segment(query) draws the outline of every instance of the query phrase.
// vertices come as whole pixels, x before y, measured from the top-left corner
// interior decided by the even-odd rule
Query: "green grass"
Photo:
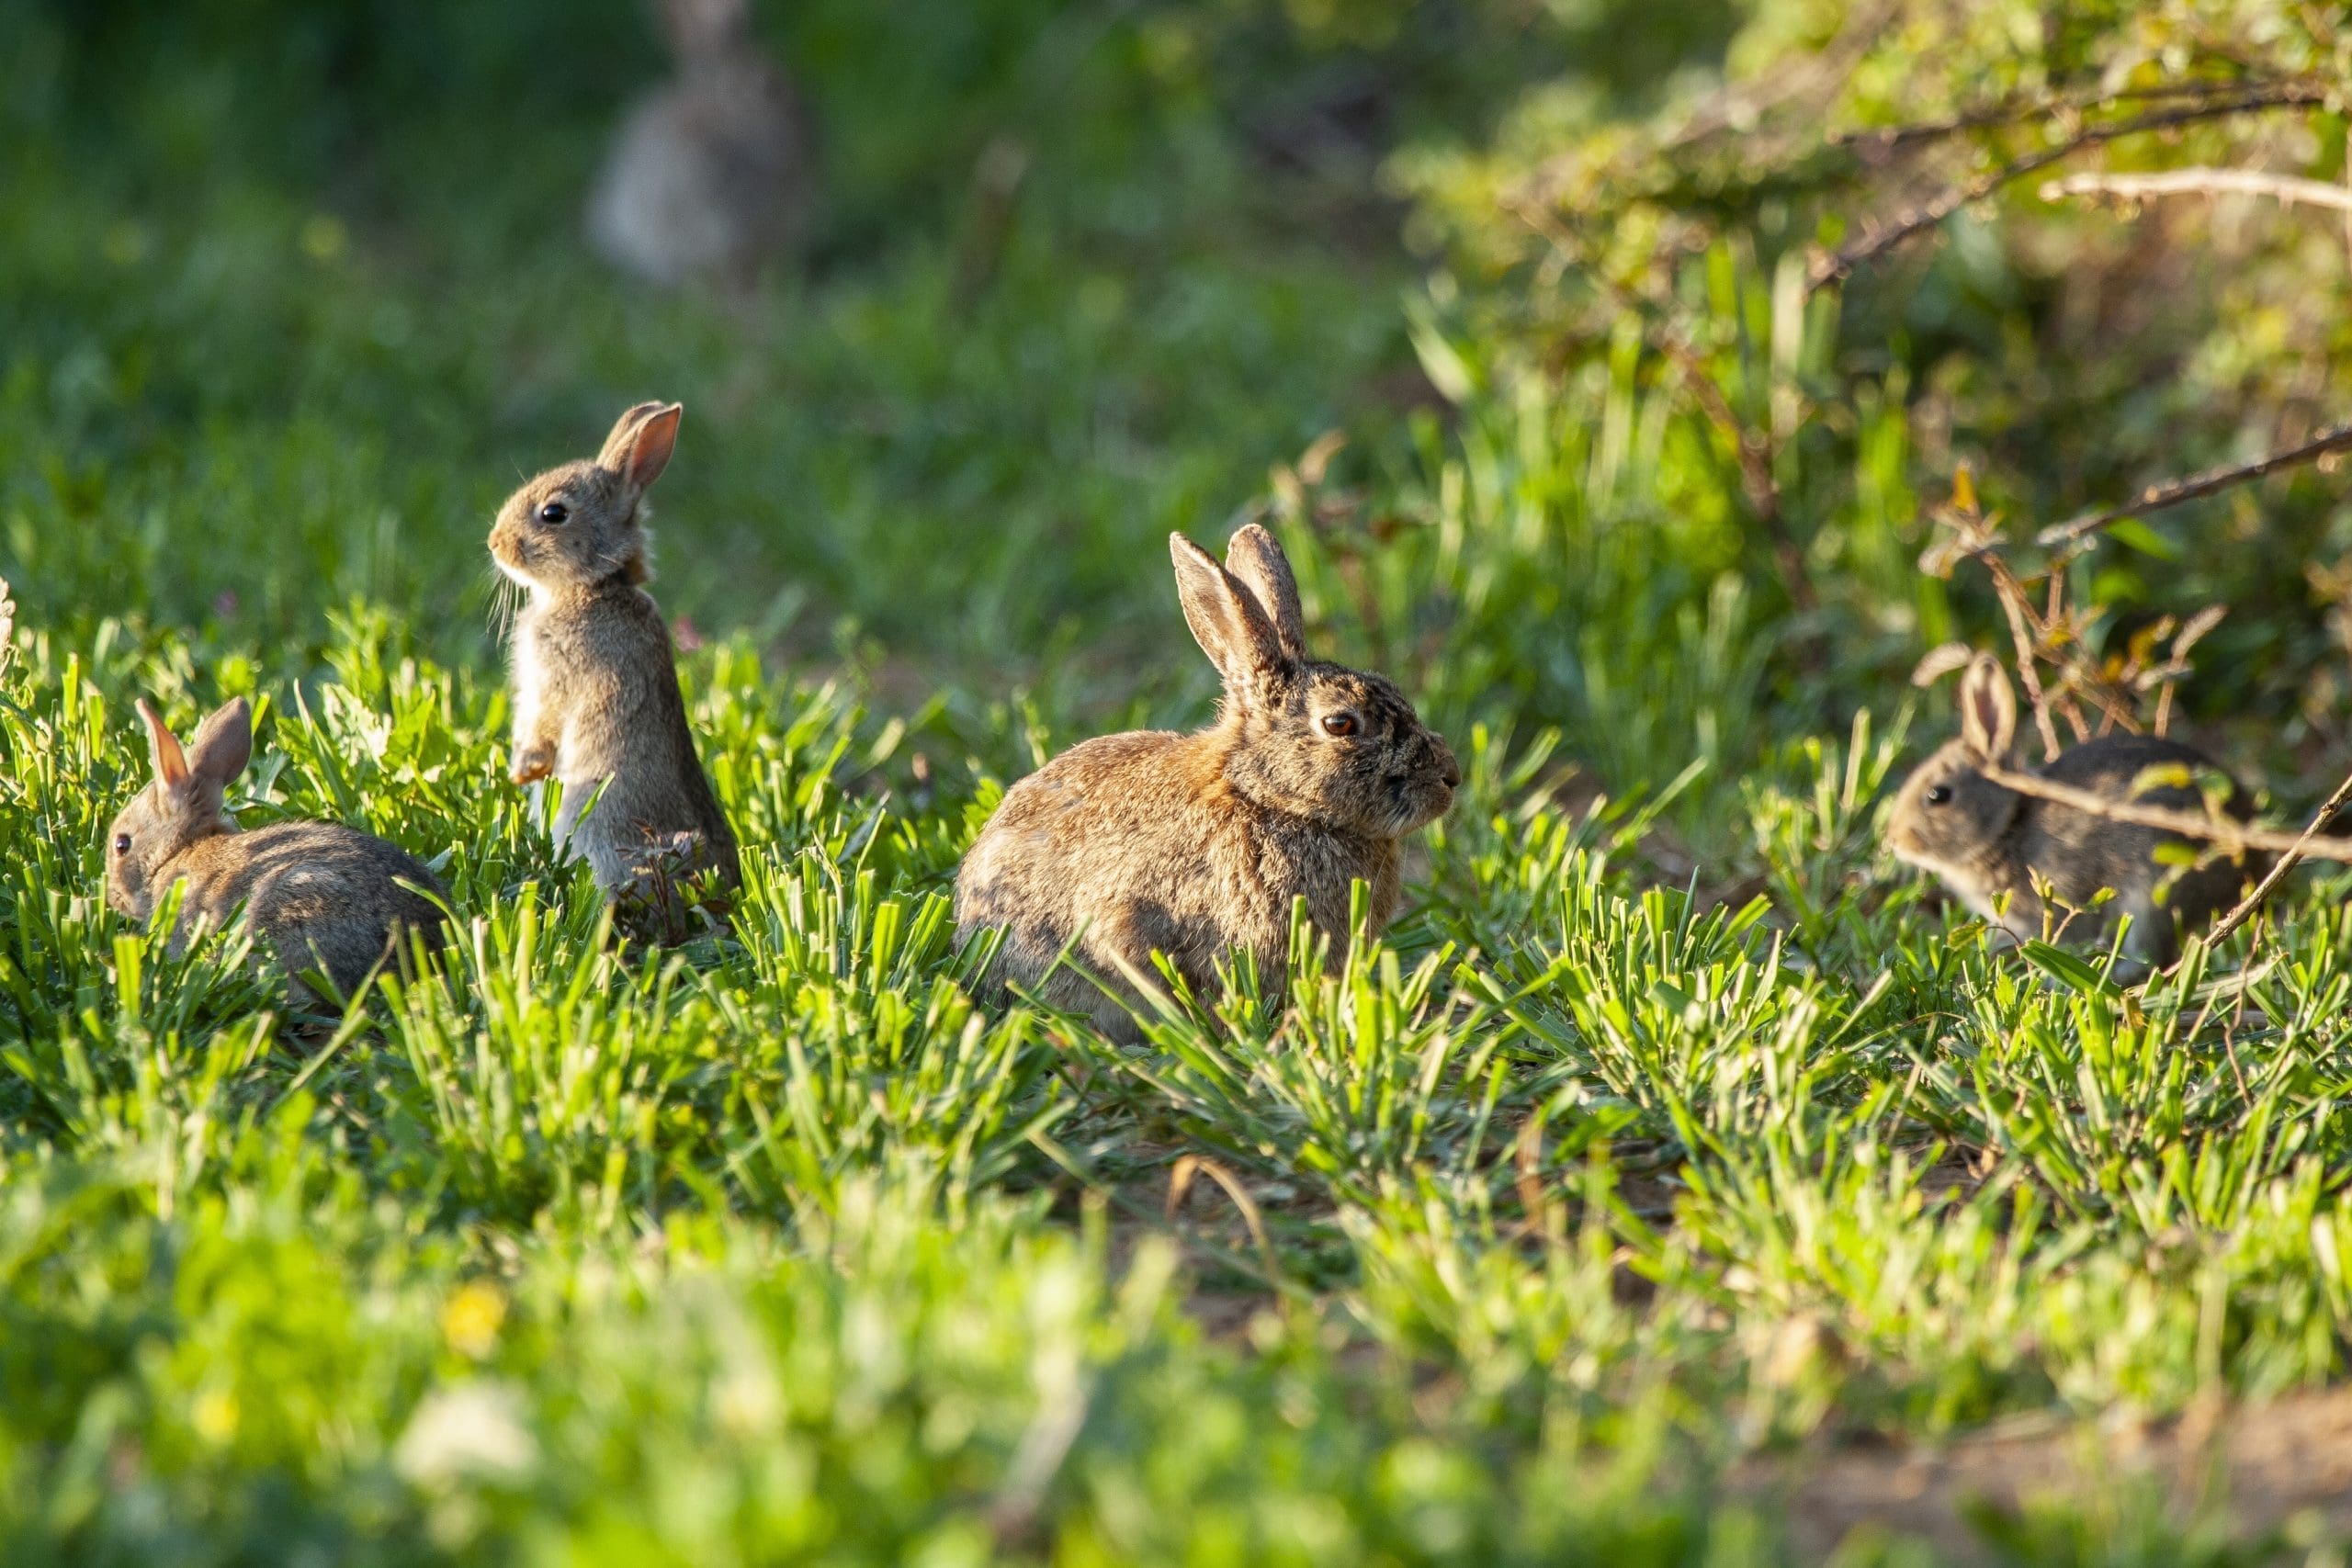
[[[100,120],[67,85],[28,94],[0,144],[0,569],[22,607],[0,672],[0,1562],[1770,1562],[1797,1555],[1784,1499],[1752,1473],[1830,1450],[1938,1441],[2004,1422],[2163,1416],[2338,1378],[2352,1343],[2352,879],[2308,871],[2269,923],[2139,993],[2055,948],[2006,953],[1878,853],[1878,813],[1901,769],[1951,721],[1917,712],[1901,673],[1970,608],[1920,585],[1911,434],[1901,406],[1791,449],[1783,476],[1826,603],[1795,616],[1743,517],[1733,456],[1626,345],[1535,367],[1535,352],[1388,249],[1370,254],[1309,234],[1251,167],[1184,50],[1110,24],[1114,46],[1050,71],[1005,41],[941,41],[996,62],[925,134],[974,138],[1069,87],[1091,130],[1044,149],[1034,203],[977,299],[959,294],[955,182],[879,195],[910,147],[850,117],[832,255],[748,307],[639,298],[573,252],[583,111],[512,133],[510,164],[468,201],[432,152],[464,144],[449,115],[420,113],[384,132],[407,157],[322,175],[346,130],[293,78],[267,89],[329,149],[256,150],[253,63],[180,72],[112,41],[155,89]],[[1377,660],[1453,738],[1467,779],[1424,840],[1405,918],[1327,975],[1303,949],[1278,1016],[1255,976],[1148,1020],[1123,1049],[1067,1018],[973,1002],[947,913],[955,863],[1003,788],[1084,736],[1145,719],[1196,723],[1210,708],[1159,536],[1273,520],[1297,561],[1316,637]],[[707,639],[683,661],[704,758],[745,844],[745,887],[723,938],[631,954],[504,778],[505,701],[481,544],[516,472],[587,451],[627,401],[659,392],[689,407],[659,502],[664,605]],[[104,908],[101,832],[147,767],[131,704],[152,694],[176,725],[236,694],[257,699],[241,817],[333,817],[396,840],[447,882],[462,922],[439,968],[297,1034],[254,972],[246,932],[177,955]],[[2302,1526],[2119,1478],[1978,1518],[1992,1555],[2048,1563],[2268,1561],[2322,1550]],[[854,10],[818,8],[798,35],[834,92],[867,85]],[[1781,283],[1709,260],[1724,321],[1771,322]],[[1738,394],[1768,400],[1838,330],[1824,310]],[[43,12],[4,23],[35,63],[96,48]],[[1932,1561],[1920,1541],[1857,1540],[1845,1563]],[[453,64],[458,99],[546,87]],[[1289,466],[1335,426],[1354,438],[1312,483]]]

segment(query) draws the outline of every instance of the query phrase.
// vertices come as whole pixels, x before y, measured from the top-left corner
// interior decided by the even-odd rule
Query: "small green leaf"
[[[2080,956],[2044,942],[2035,941],[2024,943],[2021,950],[2028,962],[2069,988],[2086,996],[2117,989],[2090,964]]]
[[[2156,763],[2141,770],[2134,777],[2129,794],[2131,798],[2135,799],[2161,789],[2187,789],[2192,786],[2192,776],[2189,768],[2182,762]]]
[[[2110,525],[2107,530],[2109,536],[2135,550],[2156,558],[2168,561],[2179,559],[2181,552],[2178,546],[2136,518],[2125,518]]]

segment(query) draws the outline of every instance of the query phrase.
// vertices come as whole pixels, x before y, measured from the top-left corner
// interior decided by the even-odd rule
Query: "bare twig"
[[[2352,449],[2352,422],[2328,428],[2299,446],[2274,451],[2251,463],[2211,469],[2149,487],[2128,504],[2086,514],[2042,530],[2035,542],[2049,549],[2069,545],[2123,520],[2193,500],[2340,450]]]
[[[1849,276],[1857,267],[1890,251],[1962,209],[2025,176],[2035,174],[2084,149],[2129,136],[2202,120],[2287,107],[2312,107],[2327,101],[2327,90],[2316,85],[2299,83],[2220,100],[2197,102],[2119,120],[2085,127],[2064,141],[1988,171],[1908,208],[1885,223],[1869,226],[1860,240],[1816,258],[1809,273],[1809,288],[1815,290]]]
[[[1259,1250],[1268,1283],[1279,1287],[1283,1276],[1258,1204],[1230,1170],[1208,1156],[1187,1153],[1171,1168],[1166,1205],[1167,1217],[1172,1221],[1184,1200],[1196,1174],[1205,1174],[1225,1191],[1238,1212]]]
[[[1942,119],[1829,133],[1829,145],[1849,149],[1869,159],[1916,145],[1946,140],[1966,132],[2092,109],[2107,105],[2211,98],[2278,85],[2244,79],[2178,82],[2118,90],[2098,88],[2055,96],[2018,96],[1964,110]]]
[[[2216,946],[2247,921],[2261,907],[2306,852],[2301,846],[2311,843],[2352,796],[2352,775],[2347,775],[2318,810],[2294,846],[2281,852],[2274,865],[2249,893],[2217,922],[2207,937],[2208,946]]]
[[[2107,197],[2127,201],[2181,195],[2244,195],[2269,197],[2286,205],[2305,205],[2352,213],[2352,188],[2308,178],[2245,169],[2191,167],[2147,174],[2083,173],[2043,183],[2038,194],[2047,201],[2075,196]]]
[[[2017,652],[2017,667],[2045,749],[2045,760],[2055,760],[2062,749],[2052,719],[2050,698],[2039,677],[2035,656],[2039,627],[2030,626],[2034,618],[2025,597],[2022,585],[1999,554],[1987,549],[1983,558],[1994,580],[1996,591],[2008,622]]]
[[[1980,772],[1995,784],[2108,819],[2150,828],[2189,839],[2212,842],[2233,855],[2250,849],[2352,863],[2352,838],[2324,836],[2307,829],[2302,835],[2253,827],[2229,819],[2109,797],[2039,775],[1986,764]]]

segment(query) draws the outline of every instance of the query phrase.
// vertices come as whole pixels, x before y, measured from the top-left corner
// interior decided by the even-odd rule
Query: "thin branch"
[[[2345,224],[2347,253],[2347,262],[2352,262],[2352,209],[2347,209]],[[2352,194],[2352,159],[2346,159],[2345,170],[2345,186],[2348,194]]]
[[[2127,119],[2086,127],[2066,140],[1996,168],[1942,192],[1902,212],[1885,224],[1871,226],[1860,240],[1815,259],[1810,272],[1808,288],[1814,291],[1849,276],[1859,266],[1888,252],[1963,208],[2027,175],[2035,174],[2086,148],[2130,136],[2199,121],[2286,107],[2311,107],[2327,102],[2326,89],[2312,84],[2291,84],[2273,90],[2154,111]]]
[[[2055,760],[2062,749],[2052,719],[2049,697],[2040,680],[2034,654],[2042,626],[2030,625],[2035,619],[2025,599],[2023,587],[1999,553],[1988,548],[1983,555],[2011,630],[2017,655],[2017,667],[2045,749],[2045,760]]]
[[[2069,545],[2124,519],[2171,507],[2344,449],[2352,449],[2352,422],[2329,428],[2297,446],[2274,451],[2251,463],[2208,470],[2149,487],[2129,504],[2089,513],[2041,530],[2035,542],[2049,549]]]
[[[2243,195],[2269,197],[2288,206],[2303,205],[2352,213],[2352,189],[2315,179],[2234,168],[2190,167],[2147,174],[2084,173],[2043,183],[2038,193],[2043,200],[2054,201],[2065,197],[2098,196],[2130,201],[2181,195]]]
[[[2206,99],[2277,85],[2243,79],[2170,83],[2120,90],[2096,89],[2049,96],[2018,96],[1961,111],[1942,119],[1829,133],[1828,144],[1849,150],[1868,160],[1917,144],[1946,140],[1963,133],[2128,102],[2143,103],[2187,99]]]
[[[2233,855],[2250,849],[2352,863],[2352,838],[2324,836],[2309,829],[2301,834],[2256,828],[2229,819],[2109,797],[2039,775],[1987,764],[1980,769],[1982,775],[2000,786],[2101,818],[2167,832],[2185,838],[2211,842]]]
[[[2217,946],[2249,919],[2262,906],[2306,851],[2301,847],[2311,842],[2352,796],[2352,775],[2347,775],[2312,819],[2294,847],[2282,852],[2272,868],[2243,899],[2217,922],[2206,938],[2209,946]]]

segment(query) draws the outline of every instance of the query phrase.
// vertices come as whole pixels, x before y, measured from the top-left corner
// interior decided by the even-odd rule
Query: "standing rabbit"
[[[1048,1002],[1089,1013],[1106,1032],[1132,1038],[1133,1018],[1086,976],[1055,964],[1065,950],[1123,998],[1137,994],[1126,970],[1148,976],[1153,952],[1163,953],[1193,987],[1208,988],[1216,959],[1232,948],[1254,953],[1261,976],[1278,982],[1286,965],[1291,906],[1298,895],[1336,958],[1347,941],[1351,881],[1366,882],[1374,931],[1392,919],[1400,900],[1400,840],[1449,809],[1461,775],[1451,751],[1387,679],[1308,658],[1297,589],[1283,552],[1267,530],[1251,524],[1234,535],[1224,568],[1180,534],[1170,537],[1180,598],[1193,633],[1223,678],[1226,697],[1217,723],[1197,733],[1133,732],[1090,739],[1061,754],[1008,793],[961,864],[955,899],[959,939],[982,927],[1003,927],[998,978],[1035,987]]]
[[[2130,917],[2125,953],[2141,965],[2169,964],[2184,933],[2199,929],[2230,902],[2261,864],[2207,853],[2208,846],[2157,829],[2108,818],[2001,786],[1984,775],[1984,766],[2007,767],[2018,716],[2013,688],[1996,659],[1979,654],[1963,675],[1960,695],[1963,734],[1939,750],[1905,781],[1894,805],[1886,833],[1897,858],[1933,874],[1976,915],[1997,922],[2018,941],[2039,939],[2064,920],[2066,939],[2098,948],[2110,943],[2118,919]],[[2078,744],[2035,772],[2038,776],[2120,802],[2196,811],[2204,798],[2193,786],[2168,783],[2134,792],[2143,772],[2161,767],[2219,772],[2211,761],[2191,747],[2162,738],[2118,734]],[[2251,815],[2251,800],[2233,784],[2226,809],[2242,821]],[[2191,865],[2166,864],[2160,852],[2172,845],[2204,856]],[[2037,880],[2062,908],[2046,909]],[[2094,899],[2108,890],[2115,897],[2095,909]]]
[[[674,899],[680,883],[711,878],[730,888],[741,874],[736,840],[700,761],[677,681],[670,633],[654,601],[640,586],[650,579],[642,498],[672,457],[683,406],[646,401],[622,414],[595,460],[572,462],[533,478],[504,502],[489,535],[489,550],[502,572],[528,591],[528,602],[516,619],[511,649],[514,730],[512,780],[521,785],[554,776],[564,787],[555,834],[570,852],[587,859],[602,893],[628,906],[624,914],[659,917],[644,934],[673,942],[685,936]]]
[[[677,62],[676,79],[640,103],[624,123],[590,202],[589,231],[595,246],[616,265],[657,283],[670,286],[707,277],[739,288],[751,284],[763,266],[796,255],[807,223],[812,183],[807,132],[799,98],[790,80],[758,44],[748,12],[748,0],[661,0],[660,10]]]
[[[119,912],[144,922],[174,882],[187,884],[171,948],[177,953],[198,926],[219,927],[243,905],[288,975],[297,1006],[309,998],[303,974],[320,969],[345,997],[390,953],[404,955],[407,931],[416,931],[435,949],[443,936],[442,888],[424,864],[390,843],[336,823],[295,819],[243,832],[225,807],[225,790],[250,760],[253,738],[249,705],[240,696],[205,718],[187,752],[144,698],[137,705],[149,732],[154,779],[113,819],[107,844],[107,901]]]

